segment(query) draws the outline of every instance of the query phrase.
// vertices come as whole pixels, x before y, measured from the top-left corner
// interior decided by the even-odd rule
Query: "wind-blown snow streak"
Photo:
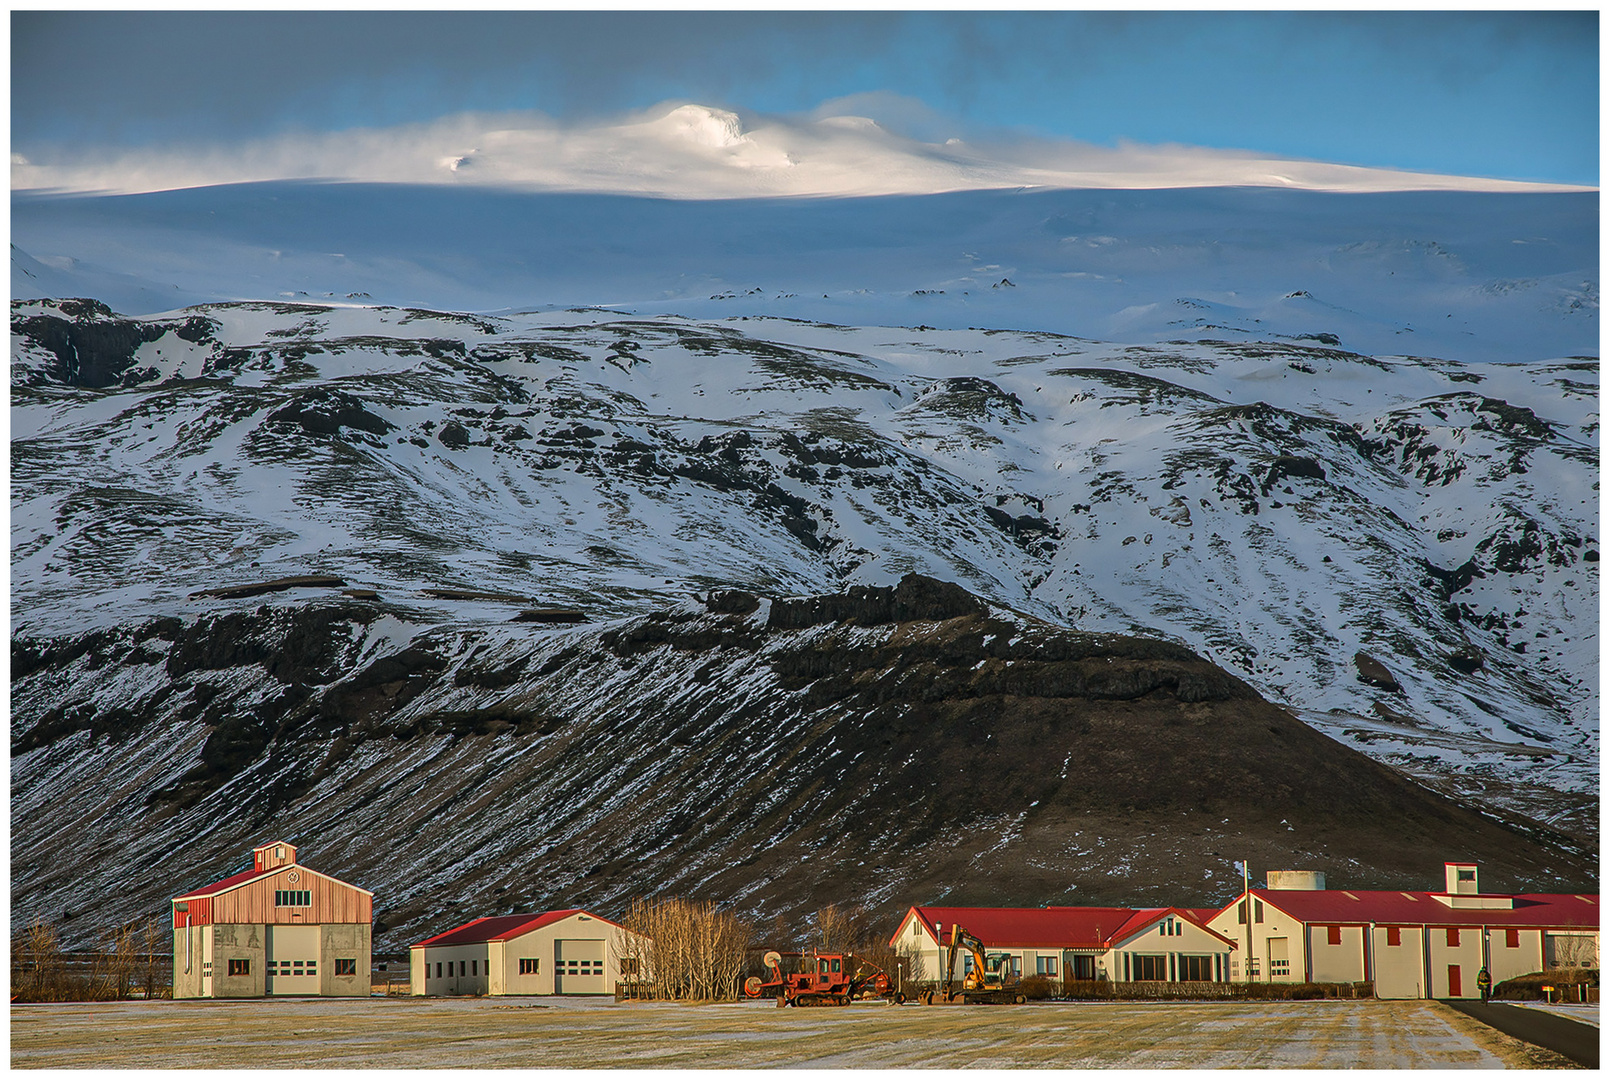
[[[101,389],[73,385],[45,341],[59,309],[46,303],[14,308],[12,571],[15,627],[36,636],[218,609],[193,591],[296,574],[333,573],[453,626],[506,621],[511,604],[425,598],[425,586],[488,588],[617,618],[711,587],[741,587],[772,595],[824,592],[925,572],[1063,626],[1175,638],[1322,726],[1422,775],[1462,773],[1494,800],[1567,817],[1586,806],[1548,793],[1591,793],[1597,767],[1597,362],[1585,359],[1515,366],[1362,355],[1308,344],[1193,342],[1138,348],[1042,334],[839,327],[754,318],[722,323],[589,312],[463,316],[394,309],[230,304],[191,311],[192,322],[79,320],[152,330]],[[1353,660],[1361,650],[1386,665],[1399,690],[1362,682]]]
[[[735,113],[698,104],[683,104],[591,127],[566,127],[534,114],[470,115],[390,129],[284,136],[228,146],[167,147],[49,162],[12,159],[12,190],[137,192],[286,179],[484,185],[530,190],[636,194],[689,199],[770,196],[853,196],[932,193],[995,188],[1156,188],[1212,186],[1261,186],[1333,191],[1537,191],[1581,188],[1362,167],[1175,145],[1100,147],[1069,141],[1000,138],[973,146],[955,138],[935,145],[894,134],[870,118],[850,116],[804,119],[766,116],[745,120]]]

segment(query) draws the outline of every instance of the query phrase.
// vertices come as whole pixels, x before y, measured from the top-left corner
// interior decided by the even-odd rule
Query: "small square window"
[[[250,963],[249,959],[230,959],[228,962],[228,974],[232,976],[244,976],[250,974]]]
[[[335,961],[335,975],[340,976],[352,976],[357,974],[356,962],[355,958],[337,958]]]

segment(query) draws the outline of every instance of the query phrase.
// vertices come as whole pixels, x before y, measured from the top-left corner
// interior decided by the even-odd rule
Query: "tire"
[[[1027,1002],[1026,996],[1019,994],[1014,997],[1013,1002],[1015,1004],[1021,1005]]]

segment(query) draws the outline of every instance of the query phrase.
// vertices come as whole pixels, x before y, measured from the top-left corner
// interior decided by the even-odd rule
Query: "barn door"
[[[1448,965],[1448,979],[1449,997],[1456,998],[1463,996],[1462,990],[1461,969],[1459,965]]]
[[[554,994],[602,994],[610,992],[604,968],[605,942],[600,939],[557,939],[555,945]]]

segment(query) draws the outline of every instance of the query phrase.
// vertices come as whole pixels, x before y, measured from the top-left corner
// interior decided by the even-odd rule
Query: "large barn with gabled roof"
[[[298,863],[296,846],[277,840],[252,849],[253,867],[172,899],[174,941],[173,998],[242,998],[272,996],[366,996],[370,993],[372,893]]]

